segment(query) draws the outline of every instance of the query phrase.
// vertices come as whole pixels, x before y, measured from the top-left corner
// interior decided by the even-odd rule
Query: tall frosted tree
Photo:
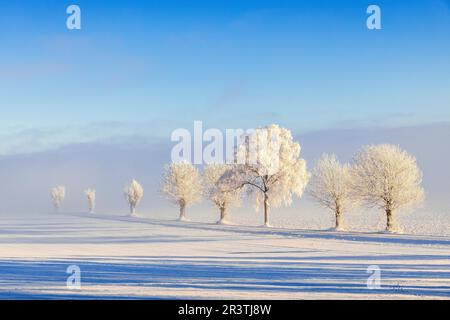
[[[52,188],[51,191],[51,197],[53,205],[54,205],[55,211],[59,211],[64,200],[66,195],[66,190],[64,186],[57,186],[59,187]]]
[[[228,222],[227,218],[228,208],[233,205],[239,205],[241,198],[241,189],[231,188],[226,182],[226,175],[232,170],[233,166],[228,164],[210,164],[205,167],[203,174],[204,188],[204,196],[208,199],[220,210],[220,217],[219,224],[223,224]]]
[[[89,213],[93,213],[95,212],[96,198],[96,190],[94,189],[88,189],[84,191],[88,201]]]
[[[307,188],[308,194],[318,203],[326,208],[330,209],[335,214],[335,230],[341,230],[344,228],[342,218],[343,213],[352,209],[356,204],[355,198],[352,191],[353,179],[351,168],[348,164],[340,164],[335,155],[324,154],[317,162],[312,172],[311,178]]]
[[[136,212],[136,208],[141,200],[144,194],[144,191],[140,183],[135,180],[132,180],[131,183],[124,188],[124,195],[129,205],[130,209],[130,215],[134,215]]]
[[[424,191],[421,185],[422,181],[422,173],[417,164],[415,158],[397,146],[382,144],[384,145],[366,146],[355,155],[354,162],[355,190],[357,194],[368,206],[382,209],[385,212],[387,221],[386,230],[392,232],[398,231],[395,218],[397,211],[403,209],[410,209],[420,204],[424,199]]]
[[[165,193],[169,200],[179,206],[180,212],[179,220],[187,220],[186,215],[186,207],[200,201],[202,194],[202,182],[200,173],[197,168],[190,163],[183,161],[185,162],[173,163],[166,166],[163,178],[162,191]]]
[[[301,148],[299,143],[294,141],[290,131],[277,125],[273,124],[263,128],[259,128],[244,136],[238,146],[236,152],[236,156],[233,173],[228,180],[229,185],[239,188],[247,189],[246,191],[255,195],[255,206],[257,211],[262,203],[264,211],[264,224],[270,227],[269,218],[269,209],[283,205],[287,206],[291,205],[293,194],[301,198],[309,179],[309,174],[306,168],[306,161],[300,157]]]

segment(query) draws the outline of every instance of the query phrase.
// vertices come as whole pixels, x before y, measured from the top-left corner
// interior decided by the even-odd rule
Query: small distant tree
[[[234,169],[234,174],[230,176],[228,183],[236,188],[243,188],[250,193],[256,190],[256,209],[258,210],[262,202],[264,209],[264,224],[270,227],[269,218],[269,208],[284,205],[289,206],[292,202],[293,193],[301,198],[309,179],[309,174],[306,168],[306,161],[300,157],[300,153],[301,149],[299,143],[295,142],[290,131],[275,125],[270,125],[266,127],[257,129],[253,132],[243,137],[237,148]]]
[[[203,174],[203,178],[205,186],[204,191],[205,197],[211,201],[220,211],[220,217],[219,224],[227,223],[227,215],[229,206],[239,204],[241,199],[241,189],[231,188],[226,181],[226,174],[232,170],[233,166],[228,164],[210,164],[205,167]]]
[[[186,162],[181,162],[179,163],[173,163],[165,167],[165,171],[163,175],[163,179],[162,192],[165,193],[169,200],[179,206],[180,210],[180,220],[186,220],[186,207],[200,201],[202,193],[202,185],[201,176],[197,168],[190,163]]]
[[[84,191],[88,201],[89,211],[90,213],[94,213],[95,212],[96,196],[96,190],[94,189],[88,189]]]
[[[124,194],[126,199],[129,204],[130,210],[130,215],[134,215],[136,211],[136,208],[142,198],[144,194],[144,191],[141,185],[136,180],[132,180],[130,184],[126,186],[124,190]]]
[[[335,216],[335,230],[342,230],[343,228],[342,216],[344,212],[349,211],[356,205],[352,190],[353,182],[351,168],[348,164],[341,165],[334,155],[330,155],[324,154],[317,162],[312,172],[311,178],[307,190],[308,194],[321,205],[331,210]]]
[[[64,200],[66,195],[66,191],[64,186],[59,186],[51,189],[51,197],[53,205],[54,205],[55,211],[59,211]]]
[[[421,186],[422,180],[422,173],[417,164],[416,159],[405,151],[401,150],[398,146],[384,144],[373,146],[364,146],[354,159],[355,190],[357,194],[368,206],[380,208],[386,213],[387,221],[386,231],[391,232],[398,231],[395,219],[396,210],[412,208],[420,204],[424,199],[424,191]]]

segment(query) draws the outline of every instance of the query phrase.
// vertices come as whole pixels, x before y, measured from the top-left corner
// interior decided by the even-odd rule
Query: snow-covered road
[[[190,298],[267,299],[361,299],[398,298],[403,299],[439,298],[450,299],[450,237],[321,231],[231,226],[123,217],[115,215],[61,214],[36,214],[24,216],[1,216],[0,221],[0,299],[25,298]],[[381,274],[381,289],[367,289],[367,268],[372,265],[380,266]],[[76,264],[81,270],[81,289],[68,289],[66,268]]]

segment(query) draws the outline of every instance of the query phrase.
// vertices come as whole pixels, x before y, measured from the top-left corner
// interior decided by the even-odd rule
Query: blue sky
[[[229,128],[249,128],[275,122],[299,132],[337,128],[348,128],[372,126],[404,126],[450,120],[450,0],[396,1],[267,1],[263,0],[155,1],[24,1],[0,3],[0,154],[19,152],[23,150],[34,151],[62,144],[133,135],[168,138],[173,130],[181,127],[192,128],[194,120],[203,120],[206,127]],[[378,4],[382,11],[382,31],[369,31],[366,27],[366,9],[369,4]],[[80,5],[82,13],[82,30],[66,30],[66,7],[72,4]]]

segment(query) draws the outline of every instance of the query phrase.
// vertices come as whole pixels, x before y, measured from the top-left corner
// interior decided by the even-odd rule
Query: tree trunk
[[[220,209],[220,219],[218,223],[220,224],[225,222],[227,215],[227,210],[226,206],[221,206]]]
[[[386,231],[390,232],[394,232],[396,229],[394,216],[394,212],[390,209],[386,209],[387,221]]]
[[[342,221],[342,215],[339,207],[336,208],[335,217],[336,219],[335,224],[335,228],[336,230],[340,230],[342,227],[343,226]]]
[[[131,204],[130,205],[130,214],[131,216],[135,214],[135,205]]]
[[[268,196],[266,192],[264,195],[264,222],[265,226],[270,226],[269,221],[269,216],[268,218],[269,213],[269,209]]]
[[[180,205],[180,215],[179,220],[185,220],[186,218],[186,211],[185,213],[186,206],[184,202],[181,202]]]

